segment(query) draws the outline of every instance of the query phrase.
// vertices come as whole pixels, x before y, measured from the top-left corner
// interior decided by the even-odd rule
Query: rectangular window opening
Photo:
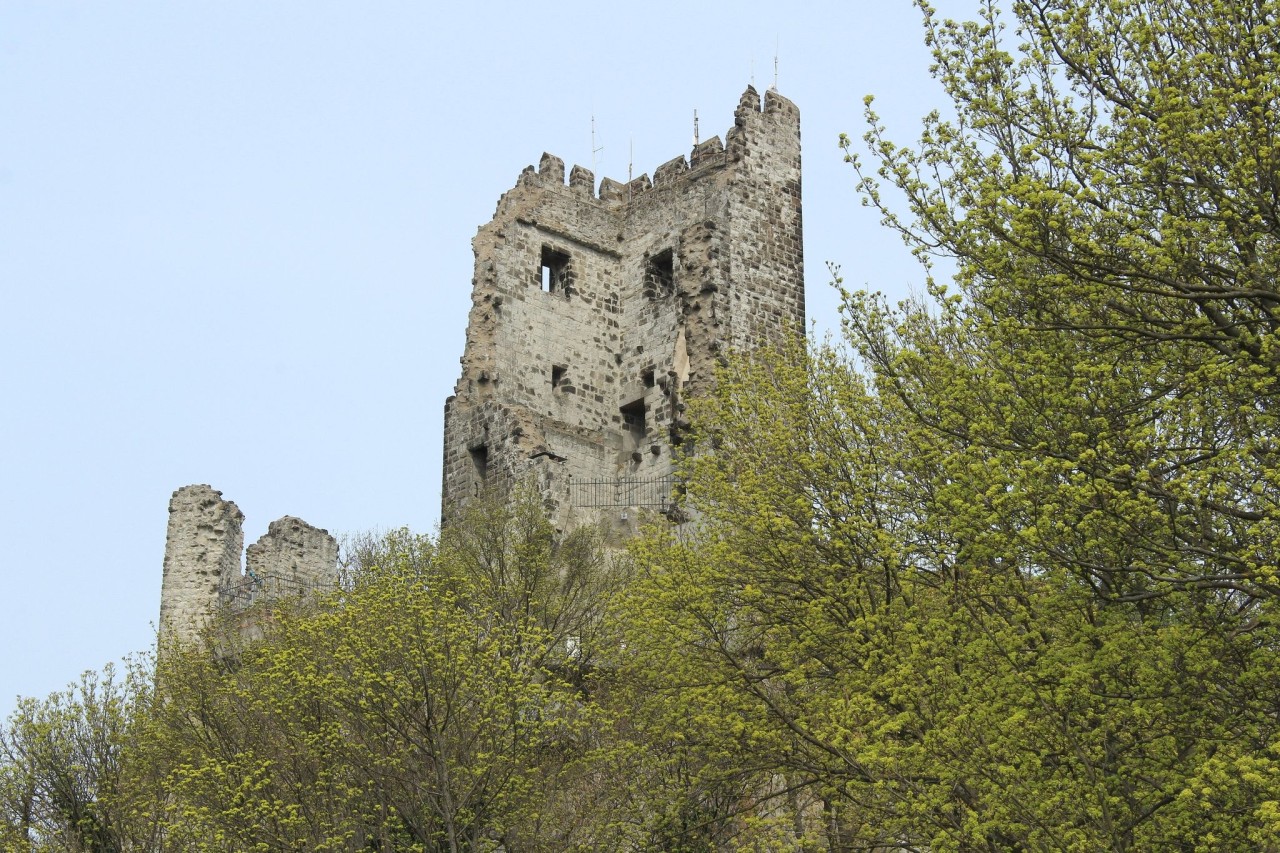
[[[672,249],[666,249],[648,258],[646,263],[645,286],[645,294],[650,298],[668,295],[674,292],[674,257]]]
[[[624,427],[631,441],[631,445],[633,449],[640,447],[644,440],[646,433],[646,410],[644,398],[641,398],[620,408]]]
[[[567,290],[569,257],[566,253],[557,251],[544,244],[541,250],[540,271],[539,277],[541,289],[545,292],[561,292]]]
[[[474,469],[476,480],[480,485],[486,484],[488,473],[488,446],[483,444],[469,450],[470,455]]]
[[[655,370],[652,366],[643,371],[642,378],[643,383],[646,388],[652,388],[655,384]]]
[[[553,390],[559,388],[565,381],[567,374],[567,367],[562,365],[553,365],[551,369],[551,386]]]

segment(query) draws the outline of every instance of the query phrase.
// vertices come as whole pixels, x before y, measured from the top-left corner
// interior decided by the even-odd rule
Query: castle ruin
[[[444,408],[443,519],[485,489],[507,495],[518,482],[538,489],[557,528],[605,519],[626,536],[641,512],[669,510],[676,454],[686,439],[685,401],[708,390],[716,366],[729,351],[748,351],[804,332],[800,118],[796,106],[772,89],[761,96],[748,86],[725,136],[696,142],[692,151],[624,184],[605,177],[596,191],[593,172],[573,165],[566,184],[564,161],[544,153],[537,170],[527,167],[474,239],[475,273],[461,376]],[[272,523],[267,534],[249,548],[243,573],[243,514],[207,484],[177,489],[170,502],[160,612],[160,643],[195,641],[214,614],[245,615],[239,630],[253,632],[253,605],[332,588],[337,579],[338,544],[330,534],[289,515]]]
[[[234,616],[248,613],[256,603],[303,597],[317,590],[333,588],[337,579],[338,542],[327,532],[289,515],[270,523],[268,532],[244,551],[243,514],[237,506],[208,485],[191,485],[175,490],[170,501],[162,584],[159,632],[161,648],[172,642],[187,644],[197,640],[212,617],[219,613]],[[245,572],[241,571],[241,555],[247,556]]]
[[[746,351],[804,332],[800,125],[798,108],[771,88],[763,99],[748,86],[723,142],[718,136],[695,144],[688,159],[679,156],[626,184],[605,178],[596,193],[593,173],[575,164],[566,179],[563,160],[544,153],[537,170],[527,167],[474,239],[475,277],[461,376],[445,406],[442,518],[487,488],[506,494],[519,481],[538,489],[560,529],[603,516],[623,525],[645,507],[664,511],[672,493],[673,456],[684,440],[686,399],[707,391],[716,364],[729,350]]]

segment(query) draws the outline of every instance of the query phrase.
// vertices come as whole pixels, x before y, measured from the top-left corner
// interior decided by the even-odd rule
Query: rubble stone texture
[[[723,142],[717,137],[696,143],[688,159],[680,156],[625,184],[603,178],[597,195],[593,173],[574,165],[566,183],[564,161],[544,153],[537,170],[527,167],[474,239],[475,277],[461,376],[445,406],[442,513],[445,520],[471,497],[490,487],[506,493],[518,482],[530,482],[541,493],[557,526],[568,527],[604,515],[625,520],[635,484],[670,482],[674,455],[684,440],[686,400],[707,390],[717,362],[731,350],[745,351],[804,332],[804,304],[799,111],[790,101],[770,89],[762,102],[754,88],[747,87]],[[618,496],[604,512],[600,489]]]
[[[235,590],[239,606],[286,595],[295,597],[334,585],[337,578],[338,542],[327,532],[290,515],[270,523],[268,532],[247,549],[248,573],[242,573],[244,516],[237,506],[208,485],[188,485],[174,492],[170,502],[161,596],[159,639],[162,648],[171,643],[194,643],[224,600]],[[256,628],[251,618],[241,621],[240,630],[248,632]]]
[[[325,530],[316,528],[296,517],[286,516],[270,523],[267,533],[247,549],[247,568],[250,575],[277,578],[299,589],[312,589],[332,585],[336,576],[335,569],[338,558],[338,542]]]
[[[222,494],[207,485],[189,485],[174,491],[169,506],[169,518],[163,567],[159,635],[162,646],[171,641],[190,642],[195,639],[217,604],[219,589],[240,579],[243,544],[243,515],[234,502],[222,500]]]

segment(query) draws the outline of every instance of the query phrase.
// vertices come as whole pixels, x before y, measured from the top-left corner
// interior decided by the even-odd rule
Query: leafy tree
[[[163,656],[162,702],[157,705],[148,749],[165,771],[171,796],[165,849],[379,850],[590,849],[604,825],[566,795],[587,785],[597,709],[564,676],[580,667],[564,638],[587,635],[594,606],[587,603],[602,561],[588,533],[558,542],[541,516],[519,501],[510,509],[484,504],[436,542],[398,530],[364,552],[350,587],[308,609],[274,612],[264,637],[235,647],[219,641],[222,657],[195,648]]]
[[[957,293],[937,324],[915,311],[901,317],[899,341],[889,341],[876,306],[854,301],[849,317],[871,365],[934,426],[967,440],[1041,459],[1047,476],[1080,479],[1093,494],[1054,510],[1062,523],[1129,525],[1130,554],[1104,556],[1058,543],[1055,559],[1070,562],[1104,594],[1116,598],[1150,597],[1177,588],[1230,591],[1243,603],[1271,600],[1277,593],[1276,343],[1278,174],[1273,131],[1280,94],[1276,33],[1280,7],[1265,0],[1237,3],[1030,0],[1014,3],[1012,35],[996,3],[984,3],[982,21],[942,22],[922,3],[937,76],[952,100],[953,116],[930,115],[917,147],[895,146],[869,110],[878,178],[862,174],[867,196],[922,257],[955,258]],[[975,399],[948,397],[948,388],[969,386],[951,359],[935,372],[936,352],[964,339],[996,351],[990,358],[969,360],[970,371],[999,371],[1007,393]],[[884,203],[879,180],[903,192],[907,209],[899,214]]]
[[[604,604],[627,580],[626,561],[605,550],[600,530],[586,525],[565,533],[556,533],[548,522],[544,505],[535,493],[518,491],[511,503],[489,495],[467,507],[440,536],[440,553],[457,562],[460,571],[475,579],[503,624],[536,627],[545,638],[538,663],[551,666],[580,685],[598,661],[605,639],[601,634]]]
[[[100,673],[86,672],[77,683],[42,700],[22,698],[0,732],[0,840],[6,850],[111,851],[151,850],[156,840],[154,808],[145,798],[146,788],[134,779],[143,775],[131,763],[128,748],[138,718],[150,695],[150,668],[139,661],[130,662],[122,679],[110,664]]]
[[[868,197],[926,261],[942,255],[956,263],[955,292],[934,284],[932,304],[908,303],[893,312],[872,296],[847,294],[846,329],[871,382],[832,353],[774,355],[753,368],[735,365],[697,421],[710,425],[688,489],[703,522],[694,539],[646,546],[645,569],[628,603],[637,678],[704,768],[721,779],[753,778],[760,794],[802,787],[823,805],[828,843],[838,847],[893,845],[934,849],[1242,849],[1278,843],[1277,733],[1275,362],[1275,171],[1271,137],[1276,97],[1276,4],[1014,2],[1013,44],[997,3],[984,3],[980,22],[939,22],[926,4],[926,33],[954,114],[930,116],[918,147],[898,148],[870,113],[876,173],[906,197],[906,213],[895,213],[872,174],[861,172]],[[653,676],[665,648],[679,650],[667,686]]]
[[[670,790],[642,811],[690,850],[714,845],[821,844],[839,850],[891,845],[934,850],[1143,849],[1164,846],[1250,847],[1275,842],[1274,806],[1280,783],[1270,742],[1276,663],[1274,628],[1240,629],[1220,602],[1183,589],[1158,598],[1116,603],[1036,547],[1039,535],[1028,529],[1044,487],[1034,462],[957,439],[920,419],[894,394],[873,394],[856,368],[837,352],[820,348],[814,355],[791,351],[732,366],[697,413],[704,452],[690,463],[688,489],[700,526],[679,536],[656,534],[638,550],[642,570],[619,607],[627,647],[623,670],[639,698],[632,720]],[[1123,549],[1122,537],[1090,530],[1090,548]]]
[[[954,445],[943,486],[958,568],[981,566],[1055,583],[1078,598],[1088,644],[1081,647],[1077,694],[1111,698],[1099,720],[1110,724],[1129,712],[1164,739],[1149,741],[1138,726],[1119,730],[1089,759],[1092,772],[1111,782],[1101,813],[1120,803],[1133,817],[1103,814],[1112,847],[1184,843],[1241,848],[1275,841],[1276,585],[1277,479],[1276,434],[1276,179],[1272,123],[1278,92],[1275,2],[1074,4],[1033,0],[1013,4],[1012,40],[997,4],[988,3],[978,23],[940,22],[923,3],[937,76],[952,99],[953,116],[931,115],[917,147],[898,148],[869,111],[878,176],[904,193],[906,212],[890,210],[876,180],[864,172],[862,187],[923,259],[954,258],[956,292],[935,287],[936,306],[906,305],[894,314],[872,298],[849,296],[849,327],[883,394],[896,398],[929,433]],[[1157,742],[1177,756],[1159,760]]]
[[[656,533],[636,551],[642,571],[621,603],[617,618],[626,638],[624,672],[640,696],[633,719],[666,763],[656,771],[670,778],[671,802],[650,804],[649,811],[664,824],[653,829],[694,850],[771,838],[778,844],[813,843],[816,827],[802,815],[822,812],[856,761],[822,726],[838,713],[832,703],[844,694],[874,704],[866,682],[855,686],[848,680],[861,670],[864,634],[849,629],[891,619],[902,594],[896,568],[901,558],[894,532],[892,464],[877,454],[894,454],[867,388],[829,352],[814,358],[796,349],[735,364],[718,377],[715,396],[695,407],[699,449],[687,472],[688,499],[698,516],[695,536]]]
[[[896,147],[870,112],[873,174],[853,156],[869,199],[927,263],[941,256],[955,265],[955,289],[932,284],[932,303],[906,303],[894,312],[873,296],[846,294],[846,331],[867,376],[831,351],[780,354],[725,372],[715,398],[696,417],[712,450],[691,464],[689,492],[703,522],[694,539],[646,546],[643,574],[627,604],[639,657],[632,672],[665,722],[714,780],[753,780],[757,814],[772,793],[800,788],[822,805],[827,843],[840,849],[892,845],[933,849],[1264,849],[1278,842],[1276,567],[1276,173],[1271,140],[1277,93],[1276,4],[1028,2],[1015,2],[1010,30],[994,2],[976,23],[940,22],[924,3],[926,31],[952,111],[930,116],[918,146]],[[668,649],[667,684],[653,675]]]

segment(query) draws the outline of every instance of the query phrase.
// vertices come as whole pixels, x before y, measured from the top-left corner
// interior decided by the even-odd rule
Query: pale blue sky
[[[522,169],[546,151],[591,168],[594,114],[597,176],[625,179],[631,151],[637,176],[690,149],[695,108],[704,138],[727,131],[739,96],[752,77],[761,91],[774,81],[802,112],[806,257],[810,316],[821,330],[839,325],[825,262],[841,263],[848,281],[901,297],[923,277],[901,244],[859,202],[835,141],[840,131],[862,134],[861,99],[869,92],[898,138],[908,142],[940,94],[928,74],[917,11],[907,2],[492,3],[324,2],[72,2],[0,0],[0,530],[9,553],[0,570],[6,591],[0,623],[0,713],[8,713],[16,694],[41,695],[154,639],[169,496],[181,485],[208,482],[243,509],[250,543],[278,516],[292,513],[335,533],[404,525],[429,532],[438,518],[443,403],[458,375],[472,276],[471,238]]]

